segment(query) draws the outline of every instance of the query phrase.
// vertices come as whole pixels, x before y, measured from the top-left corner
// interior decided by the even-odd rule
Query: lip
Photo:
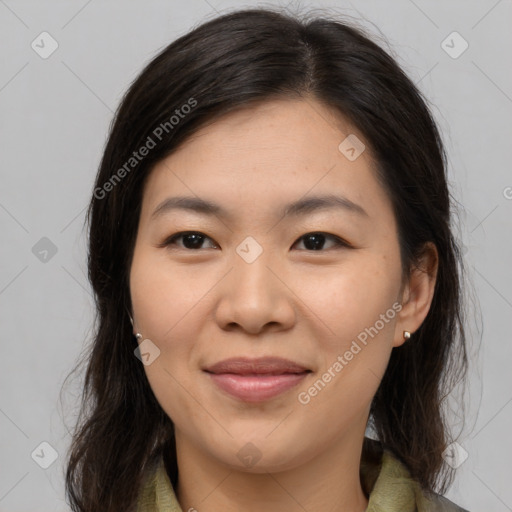
[[[223,374],[228,373],[240,375],[278,375],[286,373],[301,373],[309,370],[303,365],[287,359],[276,357],[267,357],[255,358],[240,357],[223,360],[204,369],[208,372],[215,374]]]
[[[271,399],[298,385],[311,371],[302,365],[286,359],[274,357],[265,357],[256,359],[242,358],[233,358],[218,362],[204,370],[219,388],[234,397],[247,402],[259,402]]]

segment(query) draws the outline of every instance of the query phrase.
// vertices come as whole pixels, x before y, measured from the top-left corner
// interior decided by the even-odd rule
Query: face
[[[344,139],[351,133],[364,143],[364,136],[323,105],[311,99],[274,101],[228,115],[204,128],[153,169],[146,183],[129,282],[136,331],[143,335],[148,364],[144,368],[154,394],[175,425],[178,446],[188,444],[219,463],[255,472],[283,470],[301,465],[324,451],[336,449],[343,439],[358,439],[364,432],[370,405],[393,349],[403,341],[399,324],[401,269],[397,230],[389,198],[376,180],[368,146],[359,156]],[[195,201],[177,203],[171,199],[184,196]],[[215,364],[234,358],[240,359],[222,367]],[[212,205],[200,207],[199,200]],[[258,459],[256,466],[247,462]]]

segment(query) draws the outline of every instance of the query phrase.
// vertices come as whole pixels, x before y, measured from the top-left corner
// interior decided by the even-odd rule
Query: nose
[[[233,260],[234,266],[218,287],[219,299],[215,313],[215,318],[219,326],[225,330],[232,330],[239,329],[251,334],[256,335],[268,330],[278,331],[290,329],[295,322],[296,312],[293,306],[293,287],[288,283],[285,275],[266,257],[265,252],[255,261],[248,263],[237,255]]]

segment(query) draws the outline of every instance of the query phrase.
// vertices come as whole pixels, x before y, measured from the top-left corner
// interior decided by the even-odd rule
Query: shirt
[[[439,494],[427,495],[416,480],[412,479],[408,470],[390,451],[375,448],[377,442],[365,437],[365,446],[369,444],[373,446],[370,451],[363,449],[360,468],[361,483],[369,501],[366,512],[469,512]],[[177,499],[162,457],[158,458],[158,464],[147,474],[141,489],[137,504],[137,512],[183,512]]]

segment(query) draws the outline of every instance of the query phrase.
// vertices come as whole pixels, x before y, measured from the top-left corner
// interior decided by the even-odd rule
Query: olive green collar
[[[406,467],[388,451],[380,449],[380,444],[366,437],[361,460],[360,473],[363,490],[367,495],[369,500],[366,512],[411,512],[454,511],[467,512],[441,496],[433,495],[429,497],[423,492],[419,483],[412,479]],[[178,502],[162,456],[153,470],[149,474],[144,482],[139,496],[137,512],[183,512]]]

